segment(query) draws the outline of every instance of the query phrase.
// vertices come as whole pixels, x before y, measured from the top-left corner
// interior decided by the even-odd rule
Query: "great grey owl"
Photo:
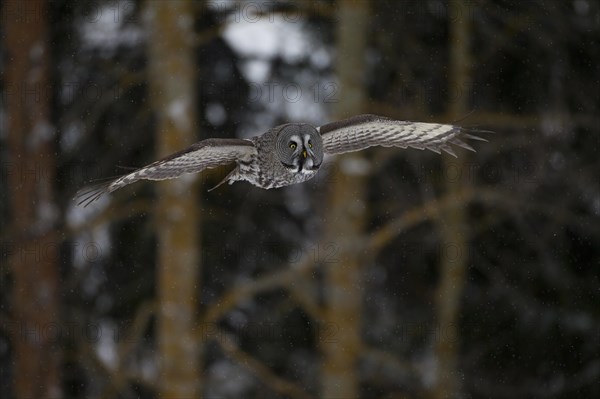
[[[245,180],[256,186],[266,189],[281,187],[303,182],[314,177],[322,164],[324,154],[337,154],[361,150],[373,146],[427,149],[439,153],[443,151],[456,156],[450,144],[474,151],[472,147],[460,139],[465,138],[486,141],[479,137],[469,134],[463,129],[454,125],[400,121],[374,115],[360,115],[317,127],[302,123],[290,123],[274,127],[261,135],[247,139],[207,139],[194,144],[188,148],[108,182],[82,189],[77,195],[78,205],[87,206],[105,193],[109,193],[140,180],[161,180],[175,178],[187,173],[201,172],[206,169],[229,164],[236,166],[219,184]]]

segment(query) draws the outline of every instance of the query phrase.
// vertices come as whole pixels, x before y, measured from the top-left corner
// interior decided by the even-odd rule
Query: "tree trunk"
[[[53,239],[59,212],[54,200],[55,164],[55,131],[50,121],[51,94],[49,76],[49,47],[47,17],[47,4],[45,0],[31,0],[25,5],[15,1],[5,1],[2,15],[5,26],[4,39],[7,52],[6,86],[10,159],[8,178],[11,213],[14,230],[18,232],[10,258],[13,281],[13,323],[11,327],[14,365],[13,373],[14,395],[19,398],[58,398],[63,396],[60,375],[61,357],[59,342],[60,324],[58,319],[59,299],[58,289],[59,279],[59,243]]]
[[[459,328],[459,311],[468,263],[468,238],[466,209],[462,206],[457,206],[446,211],[440,219],[441,254],[440,275],[437,297],[438,331],[435,348],[438,366],[436,384],[434,388],[434,398],[458,398],[462,396],[460,371],[458,361],[460,345]],[[449,19],[450,41],[449,111],[451,119],[456,120],[467,114],[469,95],[471,90],[470,73],[470,15],[468,1],[460,0],[452,4],[456,8]],[[457,159],[445,156],[443,161],[446,179],[445,183],[447,194],[459,194],[468,183],[466,170],[467,162],[466,154],[462,153]]]
[[[366,162],[357,152],[339,157],[337,167],[333,169],[332,183],[326,215],[326,226],[324,245],[332,245],[338,250],[336,262],[325,265],[325,319],[320,338],[320,343],[323,356],[322,389],[321,398],[356,398],[360,396],[357,366],[361,341],[363,292],[362,287],[362,272],[360,254],[355,251],[362,236],[366,212],[366,171],[360,169]],[[364,109],[365,95],[364,85],[366,40],[368,33],[369,11],[369,3],[362,0],[344,0],[339,2],[337,34],[337,57],[336,66],[340,87],[340,99],[334,110],[334,117],[338,119],[361,113]]]
[[[178,179],[159,182],[156,212],[156,226],[158,237],[158,293],[159,299],[158,322],[158,344],[161,372],[159,387],[161,398],[200,398],[201,367],[200,362],[200,342],[195,338],[194,329],[198,303],[200,259],[199,199],[194,189],[195,175],[187,175]],[[194,60],[193,33],[194,22],[193,3],[187,0],[159,1],[151,0],[146,3],[149,26],[149,73],[152,100],[158,123],[156,134],[158,156],[161,157],[184,148],[197,140],[197,124],[195,95],[196,79]]]

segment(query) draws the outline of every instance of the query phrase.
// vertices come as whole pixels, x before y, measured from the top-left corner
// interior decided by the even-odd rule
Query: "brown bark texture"
[[[194,190],[195,175],[188,175],[178,179],[158,182],[156,213],[156,229],[158,237],[158,346],[161,374],[158,389],[162,398],[199,398],[201,389],[200,343],[194,333],[198,302],[200,261],[199,199]],[[158,124],[156,130],[157,156],[161,157],[182,149],[197,141],[197,122],[194,90],[196,85],[193,38],[193,3],[187,0],[167,1],[152,1],[147,2],[147,15],[150,38],[148,42],[151,96]]]
[[[321,398],[355,398],[359,396],[358,364],[361,344],[363,288],[362,263],[360,253],[356,251],[363,235],[366,212],[366,172],[356,169],[366,164],[362,154],[352,153],[340,156],[332,173],[328,207],[325,218],[325,235],[323,245],[335,247],[337,255],[335,261],[326,264],[325,273],[326,279],[324,313],[324,326],[321,330],[320,344],[323,355],[321,382]],[[334,118],[338,119],[361,113],[364,109],[365,93],[364,83],[366,40],[368,35],[369,3],[361,0],[345,0],[339,2],[337,33],[337,53],[336,68],[340,89],[340,97],[334,108]]]
[[[438,326],[435,343],[435,354],[437,362],[437,377],[432,396],[437,399],[462,397],[461,374],[459,362],[460,337],[459,332],[461,300],[467,271],[469,250],[467,217],[465,204],[445,210],[438,221],[441,242],[440,265],[440,280],[437,290],[437,320]],[[469,93],[471,89],[470,68],[470,5],[468,1],[459,1],[454,4],[458,13],[448,20],[450,35],[449,55],[450,59],[449,92],[449,114],[452,119],[458,120],[468,112]],[[457,159],[445,155],[443,160],[445,175],[445,188],[448,195],[459,196],[467,190],[469,184],[466,171],[468,164],[468,155],[462,152]]]
[[[13,387],[15,398],[61,398],[62,394],[60,367],[61,363],[59,309],[59,244],[53,233],[56,228],[59,212],[54,199],[55,165],[55,130],[50,120],[51,88],[49,73],[49,48],[47,12],[47,2],[43,0],[31,0],[24,4],[13,1],[4,2],[2,12],[2,20],[5,24],[3,37],[8,59],[5,78],[8,121],[8,141],[10,152],[10,164],[8,170],[10,209],[12,229],[16,234],[11,240],[10,268],[13,280],[12,325],[8,327],[11,334],[14,363],[13,374]]]

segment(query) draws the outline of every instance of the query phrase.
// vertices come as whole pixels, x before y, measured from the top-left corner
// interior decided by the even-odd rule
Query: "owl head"
[[[321,165],[323,158],[323,145],[321,136],[317,130],[312,126],[308,124],[293,123],[282,126],[277,136],[276,147],[276,156],[283,166],[297,173],[313,174],[318,170]]]

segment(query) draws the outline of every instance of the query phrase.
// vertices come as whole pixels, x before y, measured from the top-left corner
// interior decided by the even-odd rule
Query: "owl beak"
[[[303,158],[306,159],[307,157],[307,151],[304,149],[302,152]]]

